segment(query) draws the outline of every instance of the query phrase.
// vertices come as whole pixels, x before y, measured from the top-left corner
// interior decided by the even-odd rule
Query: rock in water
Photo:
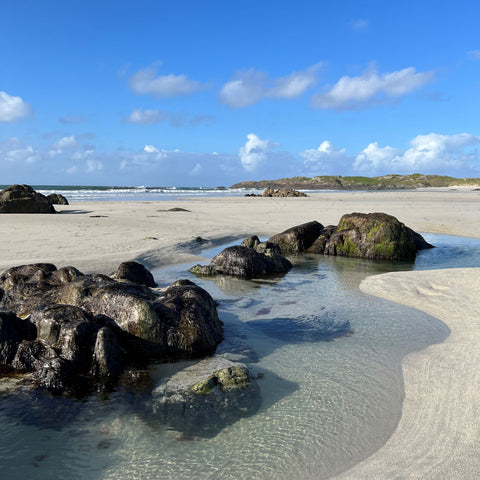
[[[321,234],[323,227],[318,221],[311,221],[288,229],[281,233],[272,236],[268,241],[279,246],[283,254],[290,253],[298,253],[305,252]]]
[[[258,253],[255,249],[242,246],[233,246],[225,249],[213,259],[208,266],[203,266],[197,265],[189,270],[196,275],[214,275],[219,274],[250,278],[254,276],[286,273],[292,268],[292,264],[284,257],[273,252]]]
[[[55,209],[47,197],[37,192],[31,187],[27,185],[13,185],[1,191],[0,192],[0,213],[56,213]]]
[[[165,291],[160,293],[144,286],[129,282],[121,282],[104,275],[84,275],[72,266],[57,270],[53,264],[36,264],[13,267],[0,275],[0,364],[21,371],[32,372],[32,377],[40,387],[59,393],[74,387],[81,380],[87,385],[106,379],[111,386],[124,367],[153,359],[168,360],[188,359],[213,353],[223,336],[223,325],[218,316],[215,302],[206,291],[188,280],[178,281]]]
[[[210,437],[215,435],[226,426],[233,423],[241,418],[253,415],[259,408],[261,401],[259,389],[255,381],[251,378],[247,367],[241,363],[235,363],[221,357],[215,356],[181,370],[152,391],[151,412],[158,421],[181,433],[186,436]]]
[[[353,213],[342,216],[335,231],[326,243],[325,252],[330,255],[357,257],[382,260],[411,260],[416,258],[416,248],[412,230],[392,216],[384,213],[372,213],[368,214],[358,213]]]

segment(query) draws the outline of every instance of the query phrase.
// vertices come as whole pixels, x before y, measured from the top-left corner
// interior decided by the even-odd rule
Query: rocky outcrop
[[[296,226],[292,227],[282,232],[271,237],[268,242],[279,246],[283,254],[305,252],[315,241],[321,234],[323,229],[323,225],[316,221],[312,221]]]
[[[53,193],[46,196],[47,200],[53,205],[69,205],[69,203],[67,199],[62,195],[57,193]]]
[[[104,275],[84,275],[72,266],[57,270],[53,264],[35,264],[11,268],[0,276],[0,290],[3,294],[0,305],[0,365],[18,370],[32,373],[32,377],[40,387],[56,392],[62,392],[74,386],[80,378],[92,384],[96,382],[113,382],[126,366],[154,359],[175,360],[212,354],[223,337],[223,327],[218,317],[215,302],[207,292],[192,282],[186,280],[175,282],[162,293],[134,283],[116,280]]]
[[[289,188],[280,188],[276,190],[273,189],[269,187],[267,188],[266,188],[262,195],[264,197],[307,197],[308,195],[300,191]]]
[[[222,357],[214,356],[182,370],[163,382],[152,391],[151,408],[151,413],[158,421],[181,433],[186,437],[196,436],[203,437],[209,437],[216,434],[227,425],[231,424],[243,417],[250,416],[258,410],[261,402],[259,388],[244,364],[232,362]]]
[[[331,226],[324,227],[319,223],[315,221],[293,227],[270,238],[269,242],[278,245],[283,253],[297,253],[302,252],[342,256],[356,257],[379,260],[411,260],[415,258],[417,251],[433,247],[422,236],[406,226],[393,216],[383,213],[354,213],[344,215],[337,226]]]
[[[47,197],[37,192],[31,187],[27,185],[13,185],[1,191],[0,192],[0,213],[57,213]]]
[[[215,275],[219,274],[250,278],[259,275],[267,275],[285,273],[291,269],[292,265],[290,261],[278,253],[278,247],[263,245],[264,249],[264,253],[260,253],[256,249],[241,245],[226,248],[212,260],[208,266],[196,265],[189,270],[196,275],[205,276]]]
[[[338,226],[327,242],[324,254],[357,257],[380,260],[415,260],[417,250],[412,231],[393,216],[382,213],[363,214],[359,213],[346,214],[341,218]]]

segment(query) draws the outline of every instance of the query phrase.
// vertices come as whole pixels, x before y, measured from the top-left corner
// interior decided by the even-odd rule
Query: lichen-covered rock
[[[327,242],[325,249],[325,253],[332,255],[359,257],[370,259],[387,260],[410,260],[416,257],[416,247],[411,230],[393,216],[383,213],[372,213],[368,214],[358,213],[353,213],[342,216],[336,229]]]
[[[286,258],[271,251],[265,254],[259,253],[254,249],[242,246],[233,246],[225,249],[215,257],[212,260],[208,266],[204,267],[198,265],[189,270],[196,275],[210,275],[219,274],[250,278],[254,276],[286,273],[292,268],[292,264]]]
[[[200,436],[207,437],[215,435],[226,426],[235,422],[241,418],[253,415],[259,408],[261,401],[260,393],[257,384],[251,377],[245,364],[231,362],[224,358],[216,356],[202,361],[182,370],[160,384],[152,393],[151,408],[152,413],[157,420],[180,432],[186,436]]]
[[[56,213],[56,212],[53,206],[47,198],[47,197],[37,192],[31,187],[27,185],[13,185],[1,191],[0,192],[0,213]]]
[[[283,254],[305,252],[315,241],[321,234],[323,227],[318,221],[311,221],[288,229],[271,237],[268,241],[279,246]]]
[[[139,285],[143,285],[149,287],[155,287],[156,285],[153,276],[149,270],[145,268],[145,266],[137,262],[131,261],[129,262],[124,262],[119,266],[117,270],[111,277],[117,280],[125,280]]]

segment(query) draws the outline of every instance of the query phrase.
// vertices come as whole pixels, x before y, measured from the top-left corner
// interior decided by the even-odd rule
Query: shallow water
[[[220,277],[211,280],[194,278],[187,272],[189,264],[155,271],[159,285],[167,285],[179,278],[190,278],[208,290],[219,303],[219,315],[224,322],[227,340],[244,342],[255,352],[248,367],[255,374],[262,374],[258,382],[262,396],[262,404],[257,414],[228,426],[211,438],[185,438],[144,415],[142,394],[115,393],[107,400],[94,397],[66,408],[50,398],[13,400],[10,396],[0,401],[0,470],[2,479],[132,479],[317,479],[328,478],[363,459],[383,445],[393,431],[399,419],[403,394],[401,360],[407,354],[444,340],[450,332],[443,323],[423,313],[369,296],[359,291],[358,284],[366,276],[384,271],[471,266],[480,266],[480,241],[439,235],[424,235],[439,248],[422,252],[415,262],[387,263],[309,255],[294,258],[295,268],[287,275],[273,279],[249,281]],[[155,380],[171,375],[179,365],[152,366],[150,373]]]

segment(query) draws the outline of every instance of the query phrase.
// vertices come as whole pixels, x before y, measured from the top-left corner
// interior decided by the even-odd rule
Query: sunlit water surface
[[[0,401],[0,479],[11,479],[261,479],[326,479],[358,462],[381,447],[392,433],[399,419],[403,395],[401,360],[408,354],[444,340],[450,332],[443,323],[423,313],[366,295],[358,290],[359,282],[368,275],[395,270],[480,266],[480,240],[436,235],[424,236],[438,248],[420,253],[415,263],[385,263],[309,255],[294,257],[295,269],[281,278],[248,281],[223,277],[199,280],[188,273],[189,264],[155,271],[156,281],[163,287],[180,278],[190,278],[207,290],[219,303],[219,315],[224,322],[227,339],[246,343],[256,354],[248,366],[253,374],[261,374],[258,383],[263,399],[258,413],[228,426],[211,438],[186,438],[150,419],[144,412],[145,397],[136,393],[115,392],[107,399],[92,397],[80,403],[46,398],[30,402],[5,395]],[[347,335],[327,341],[315,330],[315,324],[303,321],[305,313],[338,324],[350,321],[350,330]],[[150,372],[155,381],[172,374],[180,365],[152,365]],[[218,251],[205,252],[205,256],[214,256]]]

